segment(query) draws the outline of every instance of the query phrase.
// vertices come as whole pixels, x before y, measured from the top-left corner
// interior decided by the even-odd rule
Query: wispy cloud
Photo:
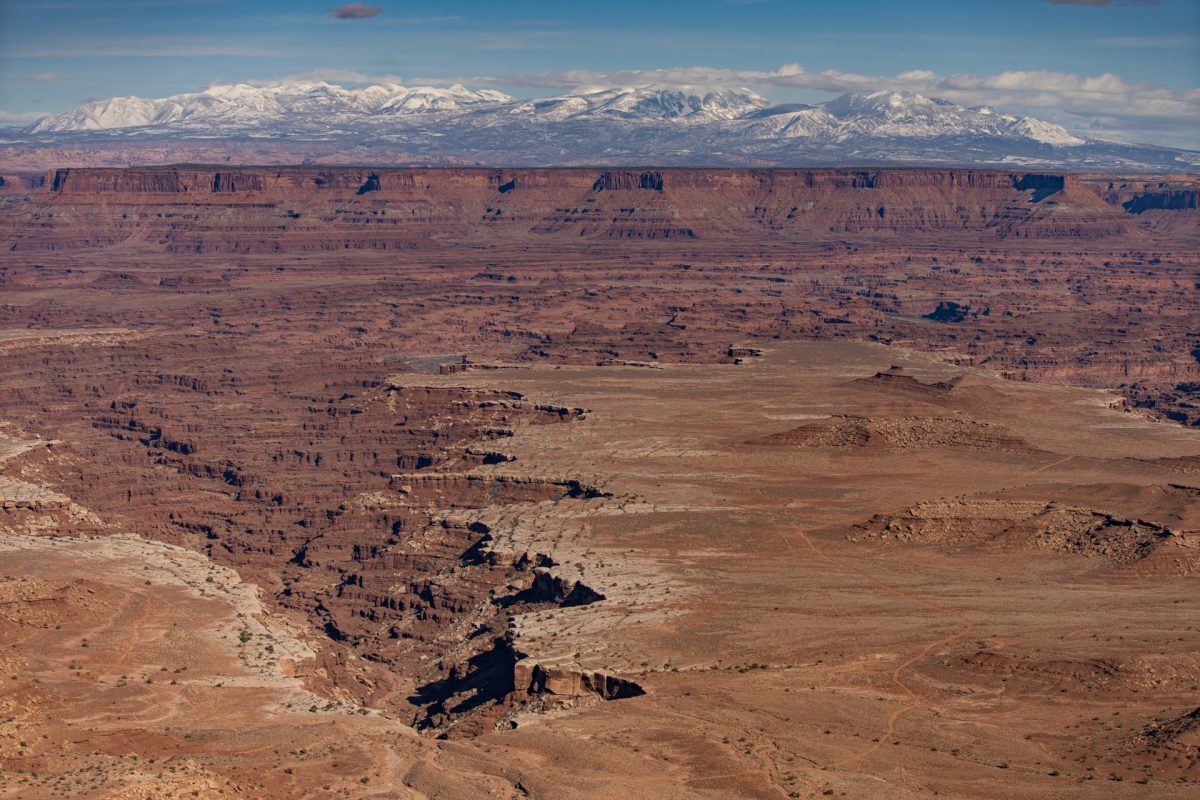
[[[23,75],[18,77],[19,80],[30,82],[51,82],[59,80],[62,76],[56,72],[39,73]]]
[[[343,20],[364,19],[379,16],[382,11],[381,7],[367,5],[361,2],[353,2],[347,4],[331,7],[330,12],[336,17]]]
[[[260,38],[244,37],[240,39],[221,36],[162,35],[148,42],[145,38],[125,37],[95,37],[81,38],[70,45],[44,44],[40,42],[22,42],[11,45],[4,54],[10,58],[69,58],[92,57],[171,58],[218,56],[236,56],[252,58],[296,57],[307,55],[303,49],[292,46],[282,48]]]
[[[787,95],[863,93],[885,90],[898,90],[943,98],[965,106],[990,106],[1007,113],[1026,114],[1058,123],[1076,131],[1101,138],[1155,142],[1200,150],[1200,88],[1176,89],[1148,81],[1132,82],[1114,73],[1091,75],[1045,70],[1010,70],[988,74],[944,73],[919,68],[891,75],[875,75],[832,69],[813,72],[794,62],[769,70],[738,70],[699,65],[661,69],[600,71],[576,69],[552,72],[403,79],[400,75],[371,73],[348,69],[318,69],[267,80],[258,79],[241,81],[256,86],[275,86],[323,81],[335,84],[464,84],[468,86],[531,90],[528,94],[548,94],[585,87],[639,86],[742,88],[760,91],[778,99]],[[30,112],[0,118],[0,122],[29,122],[40,115]]]
[[[789,92],[854,93],[897,90],[943,98],[968,107],[989,106],[1008,113],[1025,114],[1057,122],[1075,130],[1103,138],[1162,142],[1200,150],[1200,88],[1175,89],[1151,82],[1131,82],[1113,73],[1090,75],[1044,70],[1012,70],[989,74],[942,74],[926,69],[910,70],[889,76],[864,74],[832,69],[815,72],[793,62],[771,70],[737,70],[705,66],[613,71],[573,70],[527,74],[471,75],[410,78],[411,84],[432,85],[462,84],[473,87],[543,90],[543,94],[586,87],[649,86],[708,88],[745,88],[778,96]],[[402,76],[341,69],[320,69],[267,80],[245,80],[250,85],[275,86],[317,81],[339,84],[405,84]]]
[[[1061,5],[1090,6],[1096,7],[1105,6],[1114,4],[1114,0],[1047,0],[1050,4]],[[1115,0],[1115,4],[1120,5],[1157,5],[1159,0]]]
[[[1165,36],[1161,37],[1145,36],[1117,36],[1100,38],[1094,40],[1096,44],[1103,46],[1137,48],[1200,48],[1200,37],[1194,36]]]
[[[14,112],[0,111],[0,125],[24,125],[32,123],[46,116],[46,112]]]
[[[468,85],[507,88],[570,89],[585,86],[638,86],[649,85],[745,88],[762,91],[790,89],[833,93],[899,90],[943,98],[967,106],[992,106],[1006,111],[1036,115],[1098,136],[1138,137],[1137,131],[1165,132],[1180,145],[1200,149],[1200,137],[1194,132],[1200,128],[1200,88],[1178,90],[1150,82],[1129,82],[1115,74],[1086,75],[1044,70],[1017,70],[988,74],[940,74],[931,70],[912,70],[889,76],[863,74],[832,69],[813,72],[794,62],[769,71],[723,69],[703,66],[650,70],[633,70],[604,72],[584,70],[496,76],[460,76],[435,83],[461,82]]]
[[[221,5],[231,2],[231,0],[42,0],[32,3],[16,3],[11,6],[15,9],[39,11],[69,9],[110,9],[155,8],[167,6],[178,7],[190,6]]]
[[[389,74],[371,74],[354,70],[330,68],[313,70],[272,79],[249,79],[238,82],[248,85],[262,87],[275,87],[323,81],[334,84],[403,84],[404,80],[401,76]],[[209,86],[224,82],[214,81]]]

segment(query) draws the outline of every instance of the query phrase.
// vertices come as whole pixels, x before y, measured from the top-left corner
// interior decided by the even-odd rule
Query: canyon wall
[[[308,678],[325,694],[385,711],[433,735],[464,736],[491,731],[518,710],[654,694],[634,671],[569,647],[554,658],[530,644],[551,619],[598,619],[630,598],[676,595],[624,547],[600,560],[556,546],[565,530],[585,548],[608,517],[588,515],[606,502],[618,527],[633,497],[586,464],[605,448],[599,410],[570,400],[571,392],[510,384],[529,363],[559,382],[585,367],[621,394],[637,379],[664,384],[698,363],[721,385],[718,405],[760,385],[758,366],[797,340],[828,341],[831,355],[875,352],[869,363],[847,363],[816,423],[797,413],[802,388],[784,390],[771,423],[737,438],[737,459],[869,458],[883,451],[960,452],[964,464],[1013,459],[1039,474],[1053,456],[1013,426],[1057,408],[1043,399],[996,426],[961,416],[959,404],[999,412],[1017,384],[988,376],[1000,389],[980,395],[980,382],[942,374],[948,363],[977,367],[1017,381],[1098,385],[1125,395],[1088,393],[1070,413],[1128,402],[1190,427],[1200,425],[1200,230],[1188,180],[970,170],[411,169],[183,166],[5,176],[0,196],[0,352],[5,359],[0,422],[31,442],[0,476],[14,485],[44,485],[51,500],[0,506],[11,527],[68,521],[77,533],[126,532],[196,550],[260,586],[272,609],[302,623],[322,647]],[[716,444],[691,436],[671,452],[640,433],[628,449],[668,465],[708,458]],[[873,362],[915,349],[942,371],[924,381]],[[691,387],[654,402],[652,412],[693,417]],[[1159,469],[1175,477],[1194,473],[1195,450],[1178,447]],[[891,483],[903,471],[861,471],[856,460],[850,479]],[[790,381],[810,369],[798,360],[774,367]],[[846,392],[866,395],[857,414],[845,407]],[[713,474],[728,476],[737,461],[717,460]],[[881,420],[873,409],[885,401],[901,404]],[[925,481],[926,463],[912,461],[911,479]],[[585,515],[595,527],[586,534],[570,528]]]
[[[522,235],[643,240],[726,237],[768,240],[823,239],[848,234],[966,233],[996,238],[1056,238],[1134,237],[1162,221],[1162,210],[1170,210],[1172,224],[1196,226],[1195,181],[1166,178],[1153,186],[1076,176],[982,170],[749,170],[443,169],[177,166],[119,169],[97,168],[60,169],[46,176],[12,176],[0,192],[25,197],[24,216],[3,215],[0,228],[13,237],[15,249],[28,251],[131,243],[162,251],[255,253],[422,248],[437,240]]]

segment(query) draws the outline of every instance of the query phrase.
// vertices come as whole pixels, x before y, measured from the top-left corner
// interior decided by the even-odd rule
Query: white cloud
[[[401,76],[386,74],[370,74],[348,69],[318,69],[301,73],[297,73],[273,79],[255,79],[239,81],[244,84],[261,87],[276,87],[324,81],[335,84],[404,84]],[[212,81],[209,86],[228,83],[224,81]]]
[[[991,105],[1005,112],[1034,115],[1096,136],[1158,142],[1200,150],[1200,88],[1178,90],[1150,82],[1130,83],[1117,74],[1084,75],[1046,70],[1015,70],[986,75],[964,74],[941,74],[925,69],[910,70],[893,76],[868,75],[831,69],[813,73],[791,62],[771,71],[725,69],[702,66],[665,69],[604,72],[578,70],[550,73],[497,76],[462,76],[452,80],[470,85],[559,89],[583,86],[652,85],[744,87],[761,91],[803,90],[833,93],[900,90],[938,97],[967,106]]]
[[[1095,39],[1095,44],[1105,46],[1136,48],[1193,48],[1200,47],[1200,37],[1194,36],[1115,36]]]
[[[1112,4],[1112,0],[1047,0],[1050,4],[1061,5],[1091,6],[1098,7],[1108,6]],[[1117,4],[1122,5],[1157,5],[1158,0],[1117,0]]]
[[[46,116],[46,112],[14,112],[0,111],[0,125],[13,125],[17,124],[24,125],[30,124]]]
[[[244,39],[231,41],[226,37],[207,37],[157,36],[152,43],[142,39],[118,38],[102,38],[81,40],[71,45],[58,45],[44,46],[38,41],[11,46],[4,56],[10,58],[68,58],[89,57],[172,58],[221,56],[262,58],[281,57],[300,57],[306,55],[302,50],[265,46],[261,40]]]
[[[666,86],[748,88],[783,101],[791,93],[812,101],[814,93],[836,94],[896,89],[941,98],[966,106],[992,106],[1005,113],[1025,114],[1063,125],[1069,129],[1099,138],[1160,144],[1200,150],[1200,88],[1177,89],[1150,82],[1131,82],[1114,73],[1091,75],[1042,70],[1012,70],[989,74],[941,74],[929,69],[913,69],[890,76],[870,75],[831,69],[813,73],[795,62],[770,70],[735,70],[705,66],[678,67],[665,69],[610,71],[571,70],[533,74],[457,76],[452,78],[411,78],[411,84],[451,85],[458,82],[472,87],[525,88],[532,94],[544,94],[586,87],[662,85]],[[406,84],[400,76],[343,69],[320,69],[273,79],[242,81],[255,86],[277,86],[318,81],[340,84]],[[42,115],[33,112],[0,116],[0,123],[30,122]]]

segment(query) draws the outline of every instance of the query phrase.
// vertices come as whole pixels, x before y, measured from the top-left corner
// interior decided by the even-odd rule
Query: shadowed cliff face
[[[2,188],[6,194],[29,197],[9,219],[16,251],[43,251],[60,247],[116,245],[126,241],[172,253],[256,253],[422,249],[450,239],[492,241],[497,235],[640,240],[695,238],[766,241],[827,240],[842,234],[971,234],[994,238],[1066,239],[1137,236],[1155,225],[1167,224],[1156,210],[1176,211],[1169,223],[1177,228],[1196,227],[1194,188],[1125,192],[1112,190],[1112,183],[1069,176],[981,170],[626,170],[544,169],[536,170],[205,167],[182,166],[120,169],[61,169],[41,188],[28,178]],[[22,212],[36,213],[37,225],[20,224]]]
[[[1196,209],[1200,203],[1200,192],[1194,191],[1179,191],[1163,190],[1165,191],[1139,193],[1121,205],[1130,213],[1139,214],[1156,209],[1173,210]]]
[[[737,338],[858,338],[951,350],[971,362],[1015,377],[1121,387],[1140,404],[1190,424],[1189,399],[1174,387],[1195,382],[1194,268],[1200,235],[1195,179],[1172,176],[1151,179],[988,170],[566,169],[402,169],[307,166],[265,167],[185,165],[126,169],[61,169],[47,176],[10,176],[0,188],[0,231],[9,247],[0,274],[5,292],[89,289],[95,304],[38,301],[36,324],[65,326],[199,322],[232,336],[269,336],[294,324],[290,315],[324,310],[367,349],[412,336],[440,352],[585,362],[722,360]],[[17,327],[30,324],[25,312],[14,306],[0,315]],[[962,310],[943,318],[936,308]]]
[[[658,191],[662,191],[663,185],[662,172],[643,172],[639,174],[628,172],[610,172],[602,173],[592,186],[594,191],[634,190],[638,189]]]
[[[276,605],[307,618],[333,645],[320,656],[329,689],[385,709],[405,721],[423,718],[425,706],[435,705],[442,726],[455,720],[441,703],[465,690],[452,680],[452,692],[424,691],[409,699],[414,678],[438,685],[448,672],[465,680],[474,675],[473,661],[505,633],[507,616],[532,606],[583,604],[600,596],[581,584],[567,586],[533,570],[535,561],[486,554],[488,527],[441,519],[448,510],[525,505],[599,494],[575,480],[467,473],[491,460],[485,445],[511,437],[516,426],[571,423],[583,411],[534,403],[514,392],[480,392],[432,387],[314,381],[302,373],[251,376],[228,361],[222,370],[150,376],[132,365],[140,359],[131,351],[115,358],[126,365],[115,372],[92,370],[93,398],[78,405],[77,432],[92,428],[87,446],[27,456],[17,467],[36,471],[53,484],[70,481],[74,493],[126,530],[198,550],[265,586]],[[0,390],[6,419],[35,417],[37,403],[72,401],[52,390],[37,395]],[[469,708],[505,699],[489,680],[465,692],[466,700],[483,693]],[[357,681],[344,662],[349,651],[374,663],[368,682]],[[446,632],[468,624],[475,634],[453,648],[445,645]],[[261,413],[247,413],[242,403],[251,397]],[[98,526],[75,524],[75,531],[101,532]],[[54,513],[47,500],[29,510]]]
[[[1038,202],[1063,190],[1066,182],[1063,176],[1051,175],[1026,174],[1014,179],[1014,187],[1020,191],[1031,191],[1030,202]]]
[[[975,191],[1038,190],[1046,195],[1063,189],[1068,179],[1061,175],[1014,173],[996,170],[894,169],[890,170],[678,169],[643,171],[540,168],[500,170],[440,168],[435,169],[327,167],[241,167],[167,166],[156,167],[56,169],[50,190],[66,194],[103,193],[173,193],[202,194],[209,191],[276,192],[291,190],[338,191],[368,187],[370,191],[428,193],[431,197],[498,190],[504,184],[504,191],[587,191],[690,190],[713,193],[728,193],[753,192],[782,195],[806,189],[879,189],[912,190],[927,189]]]
[[[1200,383],[1200,236],[1193,208],[1126,209],[1133,197],[1189,190],[1187,182],[981,170],[421,170],[194,167],[61,171],[45,180],[14,177],[0,194],[0,528],[30,534],[126,534],[188,548],[260,587],[262,604],[319,652],[288,667],[324,698],[286,711],[325,725],[327,712],[370,706],[352,717],[460,739],[430,757],[468,759],[454,774],[507,776],[485,796],[554,795],[592,771],[576,797],[607,796],[615,775],[641,768],[647,796],[730,797],[753,783],[761,796],[888,793],[918,765],[975,799],[1003,760],[1036,796],[1058,796],[1050,766],[1081,778],[1094,763],[1127,769],[1130,730],[1177,731],[1169,721],[1194,708],[1195,631],[1178,630],[1197,565],[1196,388]],[[59,641],[58,659],[34,676],[107,700],[110,690],[197,716],[187,677],[160,680],[157,642],[136,672],[122,647],[86,647],[86,670],[107,663],[103,686],[75,665],[81,633],[102,610],[61,630],[22,604],[36,625],[0,625],[0,633]],[[60,739],[34,740],[44,772],[64,752],[178,756],[198,746],[171,716],[162,745],[127,740],[132,718],[119,710],[98,730],[63,725]],[[389,781],[461,798],[479,795],[427,783],[389,739],[369,738],[363,751],[397,763],[381,772],[337,745],[321,752],[364,799]],[[341,777],[323,762],[294,752],[269,775],[292,797]],[[1069,738],[1060,732],[1117,704],[1125,727]],[[268,643],[227,624],[223,647],[270,662]],[[10,661],[0,704],[44,692]],[[1154,424],[1125,411],[1121,396],[1070,385],[1105,386],[1183,425]],[[266,697],[249,692],[224,701],[239,713],[273,713]],[[19,721],[0,713],[0,742],[19,742]],[[260,738],[240,754],[301,749]],[[1162,659],[1134,686],[1139,652]],[[1156,781],[1174,771],[1148,755],[1145,773]],[[123,635],[136,638],[144,617],[128,614]]]

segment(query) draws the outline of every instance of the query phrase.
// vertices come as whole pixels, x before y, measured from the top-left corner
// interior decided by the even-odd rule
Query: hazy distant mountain
[[[446,89],[427,87],[408,88],[396,85],[377,85],[354,90],[319,82],[271,87],[256,87],[243,84],[214,86],[202,92],[185,94],[154,100],[126,96],[88,103],[58,115],[45,118],[30,128],[31,133],[53,133],[91,131],[118,131],[131,135],[159,134],[200,135],[253,134],[271,136],[337,132],[345,128],[356,129],[364,125],[385,126],[389,121],[400,122],[408,115],[452,112],[480,104],[501,104],[512,100],[505,94],[492,91],[473,92],[457,85]]]
[[[1200,152],[1110,142],[1079,136],[1048,122],[901,92],[846,95],[820,105],[775,105],[749,90],[647,87],[589,88],[532,100],[518,100],[497,91],[388,85],[349,88],[314,82],[270,87],[227,85],[156,100],[128,97],[92,102],[41,120],[17,137],[24,141],[49,143],[157,139],[215,139],[336,140],[372,146],[389,145],[423,159],[515,164],[652,163],[664,165],[776,164],[781,165],[908,163],[915,164],[1003,164],[1078,169],[1130,169],[1189,171],[1200,169]]]

